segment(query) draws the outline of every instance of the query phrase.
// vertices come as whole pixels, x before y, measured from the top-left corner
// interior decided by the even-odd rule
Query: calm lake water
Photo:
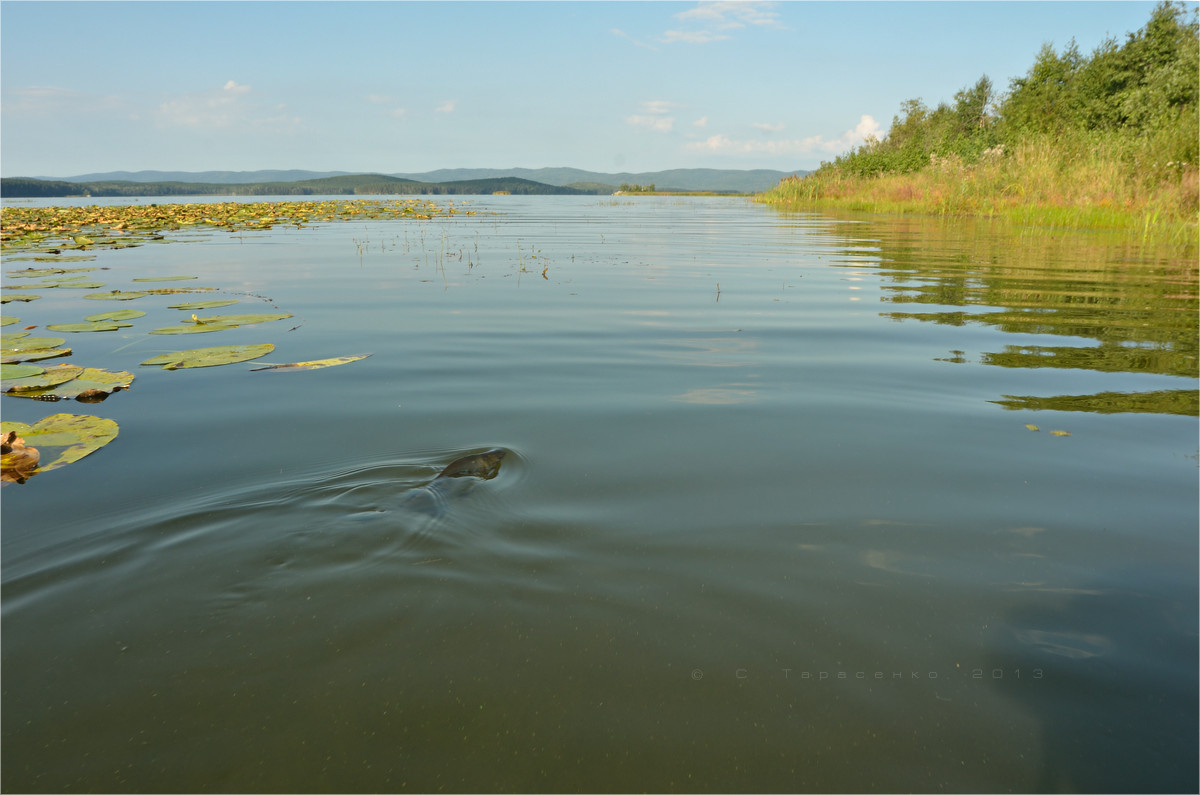
[[[171,295],[110,304],[61,288],[3,308],[23,325],[77,321],[105,308],[147,311],[122,332],[68,335],[76,364],[135,372],[135,384],[98,405],[2,398],[4,420],[31,422],[57,412],[95,414],[120,423],[120,437],[87,459],[3,489],[3,786],[6,791],[1197,791],[1197,594],[1197,277],[1195,253],[1165,254],[1059,232],[1005,233],[986,223],[784,214],[736,198],[508,197],[468,199],[476,215],[171,235],[178,242],[96,253],[105,289],[133,289],[131,278],[185,274],[240,301],[222,312],[290,312],[295,318],[209,334],[163,337],[145,332],[183,319]],[[406,510],[407,499],[455,457],[496,446],[511,450],[494,480],[469,482],[433,511]],[[277,349],[259,362],[172,372],[138,364],[162,351],[263,341]],[[371,358],[322,371],[252,372],[251,367],[371,352]],[[5,272],[35,264],[6,257]]]

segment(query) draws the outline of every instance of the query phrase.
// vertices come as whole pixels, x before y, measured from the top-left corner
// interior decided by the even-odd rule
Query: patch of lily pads
[[[27,364],[13,365],[0,365],[3,370],[0,374],[4,392],[16,396],[44,400],[76,399],[85,402],[96,402],[104,399],[111,393],[129,388],[134,378],[133,374],[124,371],[114,372],[96,368],[86,368],[63,363],[46,369]]]
[[[453,206],[441,207],[421,198],[378,200],[342,200],[73,207],[0,207],[0,247],[7,260],[32,260],[59,263],[94,259],[91,249],[114,249],[170,240],[163,233],[176,230],[181,241],[197,236],[188,229],[218,228],[228,231],[266,230],[277,224],[303,224],[393,218],[424,219],[457,212]],[[12,396],[51,401],[70,399],[93,403],[132,386],[134,374],[62,363],[45,367],[39,362],[73,354],[62,337],[31,336],[27,330],[0,334],[0,391]],[[31,475],[55,469],[83,458],[116,438],[119,428],[113,420],[85,415],[55,414],[33,424],[2,422],[3,482],[25,482]],[[97,267],[29,267],[7,272],[10,280],[31,280],[6,284],[0,303],[36,301],[40,296],[33,291],[73,289],[98,290],[106,286],[92,275]],[[287,312],[199,316],[194,313],[238,304],[235,298],[172,303],[168,308],[192,312],[191,318],[173,326],[148,331],[155,335],[212,332],[292,318]],[[275,350],[271,343],[187,349],[160,354],[140,363],[169,370],[211,367],[257,360]],[[152,287],[147,283],[194,281],[194,275],[164,275],[133,278],[134,288],[85,293],[88,300],[128,301],[155,295],[215,292],[215,287]],[[46,324],[48,331],[68,333],[109,332],[132,327],[131,321],[148,314],[141,310],[115,309],[88,314],[82,321]],[[370,353],[253,367],[252,371],[304,371],[343,365],[367,358]],[[5,316],[0,324],[7,327],[21,321]]]

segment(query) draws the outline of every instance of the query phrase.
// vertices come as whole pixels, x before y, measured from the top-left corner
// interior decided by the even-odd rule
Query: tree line
[[[949,157],[970,165],[990,157],[1000,157],[1015,144],[1036,136],[1106,135],[1139,138],[1154,137],[1161,164],[1179,169],[1195,165],[1200,159],[1200,41],[1196,7],[1163,1],[1154,8],[1146,25],[1119,43],[1114,37],[1106,40],[1089,55],[1082,54],[1073,39],[1061,53],[1044,44],[1027,73],[1011,80],[1006,92],[998,93],[987,75],[955,94],[952,102],[930,108],[920,99],[905,100],[883,140],[872,139],[831,162],[822,163],[820,171],[838,170],[856,176],[914,172]]]

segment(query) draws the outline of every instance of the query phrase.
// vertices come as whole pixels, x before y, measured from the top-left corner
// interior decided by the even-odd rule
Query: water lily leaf
[[[4,294],[0,296],[0,304],[6,304],[12,301],[19,301],[28,302],[39,299],[41,296],[34,294],[13,294],[9,291],[13,288],[7,288]]]
[[[99,320],[80,323],[52,324],[45,326],[49,330],[64,332],[90,332],[113,331],[123,327],[131,327],[132,324],[126,323],[119,323],[107,320]]]
[[[252,371],[269,370],[275,370],[288,371],[317,369],[345,364],[367,358],[373,354],[364,354],[332,358],[303,362],[284,364],[273,364],[252,368]]]
[[[131,300],[143,297],[150,294],[149,292],[139,291],[132,291],[124,292],[117,289],[107,293],[93,293],[85,295],[84,298],[96,300]]]
[[[253,314],[198,317],[194,313],[190,320],[181,321],[181,325],[151,330],[149,334],[175,334],[200,333],[235,328],[244,325],[273,321],[293,317],[289,314]]]
[[[23,362],[36,361],[70,355],[73,349],[53,347],[43,349],[34,349],[26,351],[6,351],[0,355],[0,363],[9,364]]]
[[[1053,430],[1049,433],[1054,436],[1070,436],[1071,434],[1070,432],[1059,430]]]
[[[217,300],[193,302],[170,305],[167,308],[192,311],[223,307],[237,303],[237,299],[230,299],[228,300]]]
[[[7,332],[0,334],[0,345],[7,346],[8,341],[28,337],[29,335],[29,331],[16,331],[14,332]]]
[[[119,427],[115,421],[88,415],[78,415],[62,413],[45,418],[31,426],[23,423],[13,422],[0,422],[0,434],[14,432],[28,444],[33,445],[40,451],[42,460],[47,460],[46,450],[62,449],[49,463],[38,467],[38,472],[50,471],[79,460],[107,444],[118,435]]]
[[[3,335],[1,339],[4,352],[25,351],[54,348],[66,341],[62,338],[44,337],[36,337],[26,336],[24,332],[10,335]]]
[[[218,288],[212,287],[192,287],[188,288],[161,288],[147,289],[142,292],[148,295],[158,295],[181,294],[203,292],[210,292],[217,291]]]
[[[117,321],[121,321],[133,319],[145,316],[146,312],[138,310],[126,309],[124,310],[110,310],[86,316],[84,320],[91,321],[99,321],[104,320]]]
[[[205,333],[237,328],[237,324],[210,323],[195,323],[189,322],[184,325],[165,327],[149,331],[148,334],[165,335],[188,334],[197,333]]]
[[[27,390],[12,393],[16,396],[45,400],[76,399],[85,402],[97,402],[104,399],[113,392],[129,388],[135,376],[125,371],[113,372],[96,368],[82,368],[82,372],[75,378],[61,384],[43,389]]]
[[[1040,430],[1038,426],[1033,424],[1026,424],[1025,426],[1028,430],[1032,431],[1036,431],[1035,432]]]
[[[265,355],[274,350],[274,344],[266,344],[231,346],[217,346],[169,353],[154,357],[141,363],[143,365],[161,365],[168,370],[222,365],[252,360]]]
[[[204,318],[196,318],[197,322],[214,322],[240,326],[273,321],[294,317],[290,314],[282,313],[269,314],[271,313],[265,313],[261,314],[220,315]]]
[[[43,389],[56,386],[75,379],[82,373],[84,368],[68,364],[60,364],[43,370],[40,374],[3,381],[3,392],[12,393]]]
[[[145,277],[132,279],[133,282],[152,282],[175,281],[190,280],[197,279],[197,276],[179,275],[173,276]]]
[[[11,317],[0,317],[0,326],[5,326],[14,324],[19,322],[19,318]]]
[[[71,269],[53,268],[30,268],[8,272],[8,276],[13,278],[36,277],[74,273],[90,272],[97,269],[91,266],[90,268],[75,268]]]
[[[21,364],[0,364],[0,381],[4,381],[38,375],[44,372],[44,368],[39,367],[35,365]]]

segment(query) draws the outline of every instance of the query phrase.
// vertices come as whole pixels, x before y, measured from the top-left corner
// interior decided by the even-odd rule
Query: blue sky
[[[0,2],[0,171],[5,176],[65,176],[111,170],[245,170],[287,168],[395,173],[459,167],[568,166],[604,172],[700,167],[810,169],[887,128],[903,100],[917,97],[934,106],[986,73],[1000,90],[1027,71],[1043,42],[1060,49],[1074,38],[1086,54],[1109,35],[1121,40],[1148,20],[1153,2],[67,2]]]

